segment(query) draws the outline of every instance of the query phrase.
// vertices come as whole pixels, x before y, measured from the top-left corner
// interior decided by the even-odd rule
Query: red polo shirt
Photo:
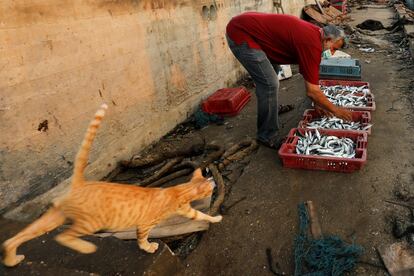
[[[299,69],[305,80],[313,84],[318,84],[319,78],[319,66],[321,61],[322,47],[321,29],[310,23],[290,15],[271,14],[255,12],[246,12],[231,19],[226,28],[227,35],[238,45],[246,42],[250,48],[260,49],[264,51],[272,63],[283,64],[299,64]]]

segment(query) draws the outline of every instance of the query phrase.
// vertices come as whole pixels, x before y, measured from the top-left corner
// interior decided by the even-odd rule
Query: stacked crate
[[[320,65],[320,79],[326,79],[355,80],[361,80],[361,75],[362,73],[360,61],[356,59],[347,58],[343,58],[339,57],[340,58],[333,58],[323,59]]]

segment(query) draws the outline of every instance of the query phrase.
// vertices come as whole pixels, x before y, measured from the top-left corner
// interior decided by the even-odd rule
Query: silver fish
[[[344,86],[340,85],[330,86],[325,86],[321,85],[321,89],[330,102],[338,106],[347,107],[366,107],[368,103],[367,96],[370,92],[369,86]]]
[[[352,130],[365,131],[369,130],[372,126],[372,124],[363,124],[360,122],[349,122],[343,121],[343,120],[336,117],[329,118],[325,117],[323,117],[311,121],[306,124],[306,127],[312,129],[322,128],[325,129],[335,129]]]
[[[313,134],[311,131],[306,131],[304,135],[300,134],[295,136],[298,136],[298,142],[295,150],[296,154],[305,155],[312,155],[325,156],[345,158],[355,158],[356,154],[356,143],[352,139],[345,137],[342,138],[330,135],[324,135],[320,133],[316,128]]]

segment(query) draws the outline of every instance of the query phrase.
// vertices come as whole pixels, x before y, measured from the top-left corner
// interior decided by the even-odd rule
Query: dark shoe
[[[273,149],[278,150],[284,142],[285,142],[286,138],[281,138],[279,139],[275,139],[275,141],[265,141],[258,139],[257,140],[258,143],[263,146]]]

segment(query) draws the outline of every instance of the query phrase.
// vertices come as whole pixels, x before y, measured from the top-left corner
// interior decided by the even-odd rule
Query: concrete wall
[[[233,83],[241,74],[241,69],[227,48],[224,36],[225,26],[231,17],[246,10],[272,11],[272,1],[250,0],[226,0],[221,1],[193,0],[70,0],[2,0],[0,6],[0,214],[47,191],[71,176],[72,163],[87,126],[95,111],[103,101],[109,104],[108,113],[94,143],[87,175],[96,179],[101,178],[113,168],[118,160],[128,157],[162,136],[190,114],[202,98],[219,88]],[[283,1],[285,12],[298,16],[305,0]]]

